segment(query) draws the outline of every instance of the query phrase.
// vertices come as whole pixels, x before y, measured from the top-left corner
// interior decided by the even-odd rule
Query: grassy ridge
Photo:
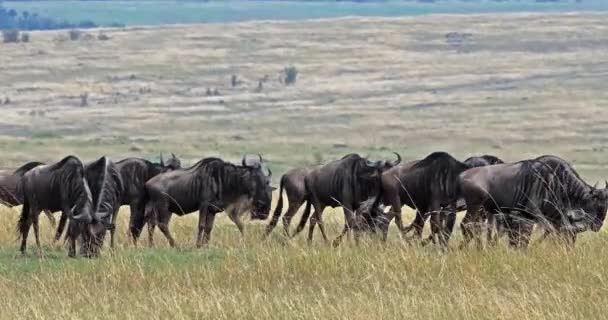
[[[585,235],[575,250],[567,251],[552,242],[534,246],[527,252],[516,252],[502,246],[486,251],[471,250],[446,254],[435,249],[407,246],[393,233],[388,245],[367,239],[359,248],[350,242],[336,250],[317,241],[310,248],[302,238],[287,242],[278,234],[265,242],[258,241],[262,225],[248,223],[247,236],[242,240],[235,228],[223,218],[214,232],[211,247],[201,251],[193,248],[195,218],[176,219],[172,227],[183,248],[174,251],[163,244],[158,249],[131,248],[124,237],[126,218],[121,221],[119,248],[112,254],[105,250],[103,259],[66,259],[65,251],[58,246],[46,247],[43,261],[31,253],[26,257],[19,257],[12,233],[2,235],[0,257],[0,315],[4,318],[25,318],[32,319],[55,318],[106,319],[118,317],[128,319],[199,318],[230,319],[290,318],[301,319],[319,318],[328,319],[486,319],[507,318],[560,319],[600,319],[608,310],[606,295],[608,277],[605,273],[608,238],[605,233]],[[340,228],[338,212],[328,212],[333,236]],[[16,219],[14,211],[2,210],[2,225],[9,225]],[[52,231],[45,227],[43,233],[49,239]]]

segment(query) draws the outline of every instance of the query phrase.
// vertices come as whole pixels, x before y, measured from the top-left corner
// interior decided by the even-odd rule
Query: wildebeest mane
[[[34,168],[41,165],[43,165],[45,164],[41,162],[31,161],[33,162],[29,162],[16,169],[13,173],[14,175],[23,176],[25,173]]]
[[[92,195],[94,212],[97,213],[102,212],[109,213],[113,212],[116,207],[120,205],[120,199],[123,189],[122,178],[116,167],[111,165],[111,161],[105,156],[86,166],[85,170],[87,182],[88,182]]]
[[[411,181],[415,181],[415,192],[418,194],[436,195],[438,193],[442,195],[441,202],[447,202],[456,201],[459,195],[457,184],[459,174],[469,168],[465,164],[457,160],[449,154],[444,152],[435,152],[413,165],[412,170],[413,174],[418,176]],[[448,203],[439,203],[445,205]]]
[[[535,159],[520,161],[521,167],[518,173],[518,179],[519,183],[517,187],[513,204],[519,209],[529,214],[529,210],[535,206],[542,206],[543,212],[546,216],[556,219],[561,218],[565,213],[564,211],[574,207],[579,206],[590,196],[588,192],[591,188],[567,162],[559,158],[552,156],[543,156]],[[534,200],[540,200],[544,203],[530,203]]]
[[[51,165],[47,169],[51,174],[50,184],[53,191],[52,194],[56,195],[61,194],[64,199],[61,200],[76,204],[75,208],[76,208],[75,212],[77,212],[85,205],[87,201],[91,201],[92,194],[85,179],[84,166],[81,160],[74,156],[67,156],[59,162]]]

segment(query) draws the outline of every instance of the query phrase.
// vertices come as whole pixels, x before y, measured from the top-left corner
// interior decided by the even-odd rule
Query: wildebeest
[[[476,239],[478,246],[481,246],[480,233],[485,215],[500,214],[507,214],[507,224],[515,219],[548,225],[560,231],[568,233],[578,232],[579,227],[572,227],[571,212],[582,212],[586,224],[594,231],[598,231],[603,223],[608,205],[608,189],[598,189],[587,184],[567,162],[555,156],[542,156],[535,159],[522,161],[511,164],[505,164],[469,169],[458,178],[460,191],[466,202],[467,212],[461,224],[464,237],[462,247],[466,246],[472,238]],[[524,223],[524,225],[518,224],[518,228],[523,230],[524,238],[512,225],[508,226],[511,246],[523,247],[527,246],[531,230],[530,223]]]
[[[205,158],[189,168],[170,171],[156,176],[146,183],[147,198],[145,216],[136,216],[134,220],[133,237],[137,239],[147,218],[150,228],[150,244],[153,244],[152,233],[156,224],[166,237],[173,248],[176,244],[169,230],[168,225],[173,212],[180,216],[199,210],[198,234],[196,244],[198,248],[209,242],[216,212],[236,210],[240,212],[251,209],[251,219],[266,219],[270,210],[273,189],[270,185],[271,170],[266,174],[263,170],[262,160],[256,165],[248,165],[244,157],[241,166],[235,165],[217,158]]]
[[[18,224],[18,230],[21,236],[21,244],[20,251],[25,254],[28,234],[31,226],[33,225],[36,243],[41,254],[41,246],[39,236],[39,227],[38,220],[41,210],[47,210],[51,212],[62,211],[71,221],[83,223],[85,227],[91,226],[99,217],[92,207],[92,195],[85,178],[84,166],[80,159],[74,156],[68,156],[57,163],[50,165],[34,167],[25,174],[22,181],[23,185],[24,201]],[[68,255],[72,257],[76,254],[75,248],[76,240],[73,233],[69,237],[69,246]]]
[[[456,204],[458,197],[457,181],[459,174],[468,169],[469,167],[445,152],[434,152],[422,160],[410,162],[393,168],[384,172],[382,176],[382,187],[384,191],[384,204],[391,207],[389,221],[394,217],[398,227],[403,234],[407,233],[410,229],[414,229],[419,239],[421,238],[424,222],[430,215],[432,234],[430,238],[434,243],[439,235],[439,242],[446,246],[455,220]],[[417,211],[415,221],[409,226],[404,228],[401,219],[401,208],[403,204],[407,205]]]
[[[85,177],[92,195],[92,203],[94,216],[98,221],[90,226],[89,230],[82,230],[87,226],[80,223],[71,222],[67,232],[73,237],[80,236],[82,242],[81,249],[81,255],[92,257],[98,256],[104,240],[105,236],[107,230],[113,231],[115,228],[115,217],[121,205],[121,199],[123,192],[123,185],[121,176],[115,164],[108,157],[104,156],[99,159],[85,165]],[[67,216],[62,214],[56,234],[56,239],[60,238],[66,223]]]
[[[479,167],[497,164],[502,164],[505,162],[504,161],[497,157],[492,155],[483,155],[481,156],[473,156],[466,159],[463,163],[469,167],[470,168]]]
[[[311,203],[308,201],[308,194],[306,193],[305,182],[305,178],[312,170],[318,166],[291,169],[281,177],[279,188],[279,196],[278,201],[270,222],[267,227],[265,232],[265,236],[268,236],[272,231],[276,225],[282,213],[283,205],[283,191],[284,189],[288,200],[288,210],[283,216],[283,224],[285,235],[290,236],[289,227],[292,219],[295,215],[302,204],[306,202],[307,206],[306,212],[310,210]]]
[[[373,162],[356,154],[349,154],[340,159],[312,169],[305,177],[305,188],[308,199],[314,209],[314,213],[311,218],[308,237],[308,242],[312,241],[314,229],[317,223],[325,241],[328,241],[322,218],[322,213],[327,206],[334,207],[342,207],[345,217],[345,226],[341,235],[333,241],[336,246],[345,234],[349,234],[352,228],[355,232],[355,240],[358,240],[360,228],[358,228],[355,212],[365,200],[372,198],[376,199],[374,207],[379,203],[382,192],[380,177],[383,171],[398,165],[401,161],[401,156],[396,153],[398,159],[394,162],[386,161],[379,161]],[[304,224],[310,212],[308,206],[302,217],[302,221],[296,231],[296,235]]]
[[[124,187],[121,199],[121,205],[129,205],[131,214],[129,228],[133,228],[133,218],[136,216],[144,216],[145,187],[145,183],[153,177],[161,173],[181,168],[181,161],[172,153],[170,158],[165,164],[161,154],[160,159],[160,163],[153,163],[147,160],[139,158],[129,158],[116,162],[117,169],[120,173]],[[114,244],[114,230],[110,231],[111,241],[112,248]],[[115,224],[116,218],[116,214],[113,217]]]
[[[4,205],[10,208],[16,206],[23,204],[23,200],[22,179],[25,173],[33,168],[45,164],[41,162],[29,162],[13,171],[0,173],[0,204]],[[51,212],[45,210],[44,212],[53,226],[56,224],[55,219]]]

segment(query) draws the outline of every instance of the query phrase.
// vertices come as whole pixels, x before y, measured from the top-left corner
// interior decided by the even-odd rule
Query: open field
[[[608,21],[605,15],[512,15],[384,19],[347,19],[294,23],[258,23],[103,30],[111,39],[68,41],[66,32],[34,32],[28,44],[0,44],[0,98],[9,97],[10,103],[0,105],[1,167],[13,167],[32,159],[52,161],[72,152],[90,161],[104,153],[115,159],[133,155],[155,158],[160,151],[178,153],[187,165],[204,156],[219,155],[237,161],[244,152],[262,152],[278,178],[288,167],[323,162],[353,151],[377,157],[391,157],[390,150],[398,151],[407,159],[420,158],[432,151],[445,150],[461,158],[472,154],[491,153],[509,161],[550,153],[569,159],[589,182],[607,178],[608,128],[608,92],[605,88],[608,78]],[[18,256],[15,229],[17,209],[0,209],[0,318],[115,318],[138,319],[192,318],[447,319],[602,319],[608,312],[607,233],[585,234],[571,253],[551,242],[534,246],[526,253],[503,249],[442,253],[433,248],[408,247],[392,232],[387,246],[372,240],[358,248],[350,243],[336,250],[315,242],[310,249],[302,238],[287,242],[278,231],[268,242],[259,242],[263,223],[249,223],[246,238],[242,241],[235,227],[222,218],[207,250],[193,250],[195,217],[174,218],[171,227],[183,249],[173,252],[160,240],[161,249],[132,249],[126,241],[126,212],[121,212],[119,250],[98,260],[69,260],[60,245],[50,245],[52,233],[42,216],[46,259]],[[299,70],[297,85],[285,87],[277,81],[278,72],[290,64]],[[328,210],[332,236],[341,228],[341,212]],[[446,33],[469,34],[460,46],[447,44]],[[237,74],[244,84],[231,89],[230,75]],[[259,78],[269,76],[261,93],[255,90]],[[222,96],[208,97],[206,88],[217,88]],[[88,106],[80,107],[82,93],[88,93]]]

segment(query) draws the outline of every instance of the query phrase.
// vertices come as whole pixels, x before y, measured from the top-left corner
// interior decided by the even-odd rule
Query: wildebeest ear
[[[273,191],[277,190],[277,188],[273,186],[271,186],[271,190]]]
[[[246,155],[244,155],[242,159],[242,165],[243,167],[247,167],[246,159]]]
[[[177,158],[173,152],[171,154],[173,159],[177,159]]]
[[[605,189],[608,189],[608,180],[606,180],[605,183]]]

